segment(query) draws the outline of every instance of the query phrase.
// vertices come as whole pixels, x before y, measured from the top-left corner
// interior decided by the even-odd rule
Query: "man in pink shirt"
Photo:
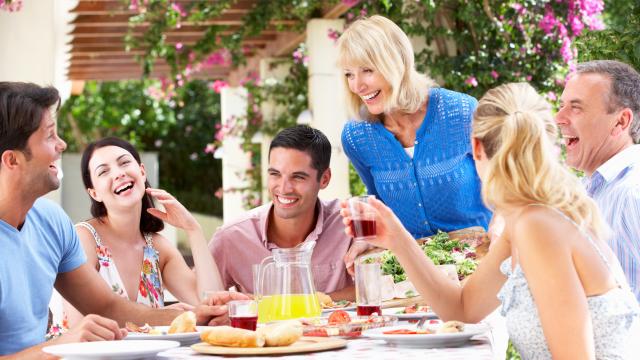
[[[209,244],[209,248],[216,261],[226,287],[236,286],[240,292],[253,293],[253,282],[252,265],[258,264],[276,248],[292,248],[306,241],[317,241],[312,257],[312,270],[316,290],[330,294],[334,300],[345,299],[354,300],[354,288],[351,276],[347,273],[343,259],[353,240],[346,235],[340,214],[340,200],[323,201],[318,198],[318,192],[328,186],[331,176],[330,168],[331,144],[323,133],[308,126],[298,125],[281,131],[271,142],[269,151],[268,188],[272,201],[245,213],[239,218],[227,223],[217,230]]]

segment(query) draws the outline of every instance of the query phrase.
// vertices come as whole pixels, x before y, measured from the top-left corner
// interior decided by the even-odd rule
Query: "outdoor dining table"
[[[351,359],[383,360],[415,359],[420,358],[432,360],[460,360],[464,359],[493,360],[494,355],[489,337],[484,335],[479,335],[465,346],[449,348],[433,348],[429,349],[417,348],[393,347],[386,345],[384,341],[364,338],[353,340],[349,340],[345,348],[327,351],[281,356],[276,356],[287,360],[312,359],[324,360]],[[229,357],[199,354],[188,347],[179,347],[158,354],[157,359],[223,359]],[[242,356],[242,360],[256,360],[270,358],[265,356],[247,357]]]
[[[258,360],[268,358],[280,358],[284,360],[314,359],[323,360],[351,359],[382,360],[396,360],[415,359],[419,358],[433,360],[459,360],[466,359],[483,360],[504,359],[504,353],[499,356],[494,353],[493,338],[493,329],[489,328],[487,332],[474,337],[467,344],[457,347],[431,348],[420,348],[394,347],[387,344],[382,340],[375,340],[364,337],[348,340],[345,348],[320,352],[285,355],[269,357],[265,356],[230,356],[244,360]],[[156,359],[175,359],[179,360],[200,359],[224,359],[230,357],[199,354],[186,345],[159,353]]]

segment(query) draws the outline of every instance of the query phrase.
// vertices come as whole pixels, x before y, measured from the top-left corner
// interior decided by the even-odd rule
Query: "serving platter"
[[[273,347],[258,347],[248,348],[232,347],[214,346],[203,342],[192,345],[191,348],[195,351],[202,354],[223,355],[234,355],[239,356],[248,355],[271,355],[286,354],[305,353],[329,350],[342,348],[347,345],[347,341],[339,338],[323,337],[304,337],[289,346]]]

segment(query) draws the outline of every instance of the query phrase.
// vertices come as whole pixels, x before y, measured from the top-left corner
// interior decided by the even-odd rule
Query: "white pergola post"
[[[347,119],[345,96],[342,81],[342,72],[337,66],[337,48],[334,41],[327,36],[330,29],[342,31],[344,27],[344,20],[312,19],[307,24],[307,46],[309,54],[309,104],[313,119],[310,125],[322,131],[328,138],[332,145],[331,165],[332,178],[328,187],[320,192],[320,197],[324,199],[345,198],[349,197],[348,160],[342,149],[340,138],[342,129]]]
[[[226,135],[223,140],[222,168],[224,197],[223,198],[223,220],[226,221],[237,217],[245,211],[242,196],[242,192],[232,190],[242,188],[247,186],[247,182],[244,176],[244,172],[251,165],[249,156],[241,149],[242,139],[236,136]],[[248,93],[245,87],[224,87],[221,92],[221,123],[224,125],[230,118],[242,119],[246,117],[247,99]]]
[[[277,63],[282,58],[262,58],[259,63],[260,77],[262,80],[263,85],[268,83],[277,82],[281,82],[289,74],[290,64],[285,62]],[[267,185],[269,158],[269,147],[273,137],[266,134],[262,134],[261,139],[261,161],[262,167],[261,171],[262,177],[262,200],[264,204],[271,200]],[[286,110],[282,105],[278,106],[272,101],[266,101],[261,104],[261,110],[264,121],[270,121]]]
[[[66,79],[66,70],[69,56],[66,52],[70,38],[72,14],[68,11],[77,5],[77,0],[56,0],[54,1],[24,1],[21,10],[17,12],[10,12],[0,11],[0,42],[0,81],[8,81],[31,82],[43,86],[53,86],[58,89],[63,102],[70,96],[71,82]],[[47,194],[46,197],[58,203],[62,202],[61,190],[57,190]]]

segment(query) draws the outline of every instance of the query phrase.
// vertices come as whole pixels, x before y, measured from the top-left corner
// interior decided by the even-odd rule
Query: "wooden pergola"
[[[78,4],[71,12],[76,15],[71,24],[74,28],[70,34],[72,39],[70,43],[70,63],[67,74],[68,78],[73,81],[84,80],[107,80],[139,79],[142,75],[142,66],[136,61],[135,56],[144,54],[145,49],[139,48],[126,51],[124,40],[129,28],[129,18],[137,13],[120,0],[79,0]],[[251,70],[257,70],[260,58],[287,56],[299,43],[304,42],[306,34],[291,30],[298,24],[291,20],[274,20],[271,26],[257,36],[245,39],[243,43],[255,50],[254,55],[249,58],[245,66],[238,68],[227,66],[216,66],[208,68],[195,76],[200,78],[215,79],[224,79],[235,85]],[[217,18],[200,24],[184,21],[181,26],[166,33],[166,41],[170,44],[182,43],[186,45],[193,44],[201,38],[206,28],[212,25],[229,25],[228,34],[243,26],[243,18],[256,4],[259,0],[237,0]],[[350,8],[339,1],[337,4],[322,11],[322,17],[326,19],[334,19],[339,17]],[[153,67],[152,78],[170,75],[170,67],[162,60],[158,60]],[[135,28],[134,36],[142,36],[149,24],[141,24]],[[182,4],[198,0],[180,0]]]

